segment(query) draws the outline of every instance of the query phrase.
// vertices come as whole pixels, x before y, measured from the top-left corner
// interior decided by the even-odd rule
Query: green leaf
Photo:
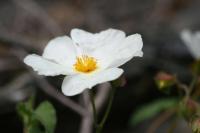
[[[46,101],[42,103],[41,103],[37,108],[34,113],[35,116],[37,120],[39,120],[44,127],[46,132],[47,133],[53,133],[55,129],[56,121],[56,112],[52,104]]]
[[[44,133],[46,132],[42,131],[38,124],[37,125],[33,124],[29,127],[28,132],[29,133]]]
[[[29,124],[31,115],[31,111],[27,109],[26,105],[23,103],[18,103],[17,108],[17,112],[21,118],[25,126],[27,126]]]
[[[130,122],[130,124],[134,126],[135,125],[136,125],[143,121],[153,117],[154,116],[164,110],[175,107],[178,103],[178,99],[170,98],[166,98],[168,99],[159,99],[153,102],[148,104],[141,107],[137,110],[136,111],[132,116]]]
[[[34,103],[35,99],[35,95],[33,95],[27,100],[29,101],[25,102],[25,105],[28,110],[33,111]]]
[[[17,111],[19,115],[22,119],[25,126],[27,126],[31,123],[32,117],[33,108],[34,100],[34,96],[33,96],[26,102],[21,102],[17,104]]]

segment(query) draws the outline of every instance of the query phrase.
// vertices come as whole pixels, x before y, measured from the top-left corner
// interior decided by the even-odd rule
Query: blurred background
[[[136,126],[130,126],[130,119],[135,110],[141,106],[154,100],[168,96],[158,91],[154,81],[155,74],[160,71],[166,71],[177,75],[183,82],[187,83],[191,76],[190,72],[188,68],[193,59],[189,52],[183,43],[180,38],[180,32],[186,28],[195,31],[199,30],[200,26],[200,0],[1,0],[0,3],[0,93],[0,133],[22,133],[23,125],[19,117],[16,112],[16,103],[25,100],[33,94],[36,94],[36,105],[42,101],[47,100],[52,102],[57,112],[58,122],[56,128],[56,133],[79,133],[81,122],[81,117],[66,105],[63,97],[60,92],[60,87],[63,78],[62,76],[54,77],[47,77],[37,76],[24,65],[23,58],[29,53],[33,53],[42,54],[42,51],[48,41],[54,37],[62,35],[69,35],[71,28],[80,28],[92,32],[98,32],[110,28],[115,28],[125,31],[128,35],[136,33],[141,34],[144,42],[143,52],[144,50],[144,58],[135,58],[122,67],[125,69],[125,76],[127,84],[117,90],[111,112],[103,132],[106,133],[145,133],[152,120],[152,118]],[[180,120],[180,128],[176,130],[183,133],[190,133],[190,131],[185,123]],[[164,123],[158,131],[160,133],[165,133],[165,129],[168,123]],[[80,96],[70,97],[70,99],[77,103],[80,101]],[[100,115],[105,110],[103,105]],[[49,92],[48,88],[51,88]]]

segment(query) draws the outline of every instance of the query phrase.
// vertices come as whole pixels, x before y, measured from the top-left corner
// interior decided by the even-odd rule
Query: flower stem
[[[198,75],[196,73],[193,77],[193,78],[189,87],[190,89],[190,94],[193,93],[194,90],[195,92],[194,88],[195,90],[195,86],[196,84],[198,79]],[[194,93],[194,94],[195,94],[196,93]]]
[[[93,116],[96,129],[98,125],[97,114],[97,113],[95,105],[95,99],[93,91],[91,89],[90,93],[89,93],[92,106],[93,112]]]
[[[112,88],[110,95],[108,106],[102,120],[101,121],[97,128],[96,133],[101,133],[105,123],[111,110],[111,107],[113,102],[114,94],[116,89],[114,88]]]
[[[92,106],[93,112],[94,121],[95,125],[96,133],[101,133],[105,123],[111,110],[111,108],[113,101],[115,90],[115,88],[112,88],[110,93],[108,106],[104,115],[100,123],[98,125],[97,114],[97,113],[95,105],[95,100],[94,95],[92,91],[92,89],[89,94],[90,94],[90,98]]]

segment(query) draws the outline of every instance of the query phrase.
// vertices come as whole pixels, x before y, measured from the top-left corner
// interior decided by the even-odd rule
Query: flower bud
[[[156,84],[160,90],[167,88],[173,85],[174,85],[175,81],[175,77],[173,75],[163,72],[159,72],[156,76],[155,78]]]

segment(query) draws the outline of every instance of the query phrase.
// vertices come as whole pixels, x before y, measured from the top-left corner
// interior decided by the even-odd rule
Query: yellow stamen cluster
[[[95,58],[87,56],[88,55],[83,55],[76,58],[76,63],[74,65],[75,70],[81,72],[85,73],[89,73],[93,71],[97,68],[97,62]]]

